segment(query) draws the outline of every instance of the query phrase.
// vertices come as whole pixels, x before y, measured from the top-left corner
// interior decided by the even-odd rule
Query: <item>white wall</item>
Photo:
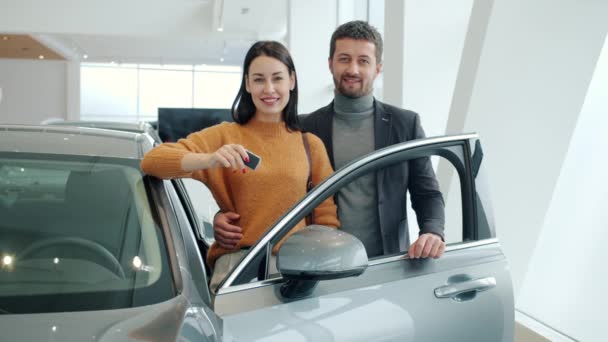
[[[0,123],[15,123],[36,124],[43,120],[50,118],[66,118],[67,106],[67,87],[66,82],[68,63],[61,61],[20,60],[2,59],[0,63],[0,86],[3,90],[3,97],[0,103]]]
[[[309,113],[328,104],[333,98],[334,85],[328,66],[329,44],[332,32],[336,28],[337,14],[337,6],[335,0],[310,0],[306,1],[290,0],[288,27],[288,46],[295,64],[298,77],[299,97],[299,113]]]
[[[403,90],[401,106],[419,113],[427,136],[433,136],[444,135],[448,118],[462,51],[472,6],[473,0],[446,1],[442,0],[427,0],[423,1],[405,1],[405,45]]]
[[[372,25],[377,25],[376,21],[381,20],[383,4],[379,2],[373,3],[363,0],[311,0],[307,1],[289,0],[288,13],[288,36],[287,43],[295,63],[298,76],[299,96],[299,112],[304,115],[328,104],[333,100],[334,92],[334,85],[328,63],[330,39],[332,34],[338,25],[351,20],[365,20],[369,17]],[[375,89],[375,94],[382,96],[382,89]],[[376,86],[381,80],[381,76],[376,81]],[[381,26],[378,31],[382,32]]]
[[[368,18],[368,8],[367,4],[368,0],[337,0],[338,12],[337,14],[338,18],[338,25],[352,20],[362,20],[366,21]]]
[[[431,0],[429,1],[389,1],[385,2],[384,55],[383,100],[388,103],[415,111],[420,114],[422,124],[427,136],[444,135],[452,101],[473,0],[443,1]],[[447,217],[452,220],[459,215],[460,201],[459,196],[450,196],[451,193],[459,193],[457,177],[453,177],[453,165],[442,159],[437,173],[447,205]],[[411,240],[416,239],[418,231],[416,217],[410,205],[408,196],[408,217]],[[446,242],[462,241],[462,232],[455,226],[446,230]],[[434,158],[433,162],[436,167],[438,160]]]
[[[608,252],[605,248],[608,237],[608,185],[605,178],[608,173],[608,61],[608,39],[606,41],[577,124],[560,174],[533,254],[520,293],[518,304],[520,310],[550,326],[556,327],[563,333],[581,341],[608,341],[608,331],[603,327],[607,322],[605,311],[608,306],[608,298],[604,294],[608,280],[605,263],[608,259]]]
[[[598,0],[592,1],[562,0],[558,5],[552,0],[525,1],[525,0],[496,1],[493,8],[474,84],[464,131],[479,131],[483,142],[493,198],[499,238],[510,264],[517,299],[544,222],[587,91],[608,27],[608,2]],[[572,227],[570,232],[560,236],[566,241],[579,232],[579,227]],[[568,221],[568,216],[576,214],[571,209],[559,213],[561,220]],[[576,249],[561,251],[574,257],[582,252]],[[560,293],[550,300],[560,302],[567,293]],[[544,266],[556,260],[550,257],[541,261]]]
[[[445,134],[449,114],[469,21],[473,0],[444,1],[438,0],[426,1],[388,1],[385,5],[385,36],[384,79],[383,93],[385,102],[415,111],[421,115],[421,120],[427,136],[436,136]]]

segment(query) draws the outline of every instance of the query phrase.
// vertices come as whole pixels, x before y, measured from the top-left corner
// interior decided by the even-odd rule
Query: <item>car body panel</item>
[[[507,263],[497,243],[490,243],[485,245],[448,251],[440,260],[415,260],[404,258],[394,261],[372,265],[360,277],[321,281],[315,290],[314,297],[291,302],[285,300],[278,292],[282,282],[276,282],[253,289],[236,289],[229,295],[220,296],[216,300],[216,311],[224,320],[226,332],[232,334],[239,341],[279,341],[290,340],[313,341],[368,341],[372,340],[399,341],[513,341],[513,325],[501,322],[513,322],[512,286]],[[465,275],[472,279],[493,278],[499,286],[477,294],[469,300],[460,301],[450,298],[435,298],[434,289],[447,284],[450,277]],[[463,326],[463,322],[475,322],[475,329]],[[238,305],[238,310],[222,312],[222,308],[234,308]],[[384,332],[380,339],[377,332]]]
[[[214,341],[213,333],[200,323],[206,321],[206,312],[200,308],[191,307],[185,296],[181,295],[168,301],[154,305],[115,310],[52,313],[34,314],[6,315],[0,316],[0,329],[2,333],[2,340],[9,341],[62,341],[66,342],[99,341]]]

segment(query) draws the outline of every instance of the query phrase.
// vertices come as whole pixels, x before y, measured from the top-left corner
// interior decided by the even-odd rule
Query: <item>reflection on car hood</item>
[[[2,331],[2,340],[11,341],[62,341],[66,342],[79,341],[176,341],[180,332],[198,340],[205,340],[204,336],[200,336],[200,329],[192,324],[196,324],[196,320],[186,319],[188,304],[182,295],[170,300],[159,304],[128,309],[78,312],[53,313],[41,314],[0,315],[0,331]]]

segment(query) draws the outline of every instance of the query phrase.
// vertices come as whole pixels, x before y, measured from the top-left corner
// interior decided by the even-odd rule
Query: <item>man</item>
[[[382,69],[381,59],[383,46],[382,38],[378,31],[364,21],[351,21],[338,27],[332,35],[328,62],[335,86],[334,102],[302,118],[302,128],[322,138],[334,169],[338,169],[352,160],[375,150],[394,144],[424,137],[418,114],[382,103],[373,97],[373,83]],[[336,195],[341,229],[355,235],[363,242],[369,257],[403,252],[409,247],[408,253],[411,258],[441,257],[446,247],[443,239],[444,221],[444,203],[429,158],[420,158],[365,175],[346,186]],[[239,216],[235,213],[219,213],[214,220],[216,242],[226,248],[234,247],[241,237],[241,228],[235,225]],[[416,212],[420,231],[419,238],[409,246],[406,210],[406,188],[410,191],[413,208]]]

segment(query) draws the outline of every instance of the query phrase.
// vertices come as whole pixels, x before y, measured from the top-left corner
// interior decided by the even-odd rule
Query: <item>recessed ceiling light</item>
[[[223,28],[222,27],[218,27],[217,30],[219,32],[223,32]]]
[[[43,59],[45,58],[44,55],[39,55],[38,58],[42,60]]]
[[[88,59],[88,55],[86,54],[84,54],[83,57],[83,59],[86,59],[84,60]]]
[[[9,40],[9,37],[7,36],[3,36],[3,38],[2,38],[4,41]]]
[[[224,58],[222,56],[220,59],[220,62],[224,62]]]

